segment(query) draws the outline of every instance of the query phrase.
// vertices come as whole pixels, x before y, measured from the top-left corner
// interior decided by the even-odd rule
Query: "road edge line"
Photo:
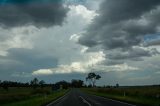
[[[70,93],[70,91],[68,92],[64,95],[53,101],[46,105],[47,106],[49,106],[57,102],[62,99]]]
[[[108,100],[115,101],[113,102],[118,102],[124,104],[126,104],[132,106],[138,106],[136,105],[131,104],[121,101],[112,99],[103,97],[102,96],[92,95],[94,96]]]

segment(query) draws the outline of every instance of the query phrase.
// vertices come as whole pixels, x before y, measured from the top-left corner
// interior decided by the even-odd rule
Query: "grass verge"
[[[138,96],[137,97],[133,96],[128,96],[120,95],[116,94],[118,95],[114,94],[110,94],[102,92],[97,92],[99,91],[92,90],[92,88],[82,88],[81,90],[87,93],[94,95],[103,97],[117,100],[125,102],[134,104],[142,106],[160,106],[160,99],[155,99],[149,98]]]
[[[55,100],[62,96],[69,91],[67,90],[60,90],[62,91],[53,92],[52,94],[48,95],[43,95],[31,98],[25,100],[12,103],[10,103],[2,105],[0,106],[42,106],[49,103],[50,102]]]

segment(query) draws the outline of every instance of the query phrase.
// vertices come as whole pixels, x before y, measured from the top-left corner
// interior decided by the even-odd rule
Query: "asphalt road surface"
[[[48,106],[137,106],[135,105],[129,104],[124,102],[116,101],[117,100],[108,99],[101,97],[88,94],[85,93],[80,91],[81,90],[76,89],[72,89],[71,91],[64,96],[53,102],[47,105]]]

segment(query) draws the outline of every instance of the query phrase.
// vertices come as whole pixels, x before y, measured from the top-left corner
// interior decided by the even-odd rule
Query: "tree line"
[[[0,79],[0,87],[5,88],[3,89],[8,90],[10,86],[11,87],[33,87],[31,88],[35,89],[39,87],[41,88],[46,87],[53,87],[53,89],[58,89],[63,88],[61,89],[66,89],[70,87],[78,88],[83,87],[87,87],[86,83],[85,85],[84,82],[84,81],[77,79],[72,79],[71,82],[64,81],[64,80],[57,82],[53,84],[47,84],[44,80],[40,80],[37,78],[32,79],[30,82],[25,83],[13,81],[1,81]],[[86,81],[89,82],[89,85],[87,86],[91,87],[95,87],[96,80],[98,80],[102,77],[100,75],[93,73],[88,73],[87,78],[86,76]]]
[[[3,81],[0,80],[0,87],[5,88],[3,89],[8,90],[10,86],[11,87],[33,87],[33,88],[46,86],[50,86],[52,84],[44,84],[46,83],[42,80],[40,81],[36,78],[35,78],[29,82],[24,83],[20,82],[12,81],[5,81],[7,80]]]
[[[48,84],[43,80],[38,80],[38,78],[35,78],[29,82],[25,83],[12,81],[1,81],[0,79],[0,87],[4,88],[5,90],[9,90],[9,87],[32,87],[34,89],[48,87],[58,87],[55,89],[59,89],[60,87],[61,85],[63,89],[66,89],[70,87],[74,87],[76,88],[83,87],[84,83],[82,80],[78,80],[74,79],[70,82],[64,81],[65,80],[57,82],[53,84]]]

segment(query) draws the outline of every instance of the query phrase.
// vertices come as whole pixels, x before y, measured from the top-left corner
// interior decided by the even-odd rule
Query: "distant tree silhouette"
[[[69,86],[70,88],[70,83],[66,81],[62,80],[64,81],[60,81],[54,84],[55,88],[56,86],[58,90],[59,89],[62,87],[62,89],[68,89]]]
[[[31,80],[30,85],[34,88],[32,89],[36,89],[38,86],[38,84],[39,82],[37,78],[33,78],[35,79]]]
[[[96,75],[96,78],[94,79],[98,80],[102,77],[100,75]]]
[[[119,88],[119,84],[117,82],[116,87],[117,88]]]
[[[79,88],[83,86],[83,81],[81,80],[76,80],[74,78],[71,82],[72,87],[74,87]]]
[[[92,72],[93,73],[88,73],[88,76],[86,77],[86,81],[89,81],[91,86],[91,83],[94,88],[96,81],[97,80],[98,80],[102,77],[100,75],[96,75],[96,74]]]
[[[43,81],[42,79],[39,83],[40,87],[43,88],[45,83],[44,79]]]
[[[33,87],[34,89],[40,86],[41,87],[47,86],[50,87],[53,85],[51,84],[47,84],[42,80],[39,82],[37,78],[34,78],[34,79],[30,81],[30,84],[29,82],[25,83],[12,81],[0,81],[0,87],[5,88],[3,89],[8,90],[9,87],[19,87],[17,88],[22,87]]]
[[[4,90],[8,91],[9,89],[9,82],[7,81],[3,81],[2,86]]]

